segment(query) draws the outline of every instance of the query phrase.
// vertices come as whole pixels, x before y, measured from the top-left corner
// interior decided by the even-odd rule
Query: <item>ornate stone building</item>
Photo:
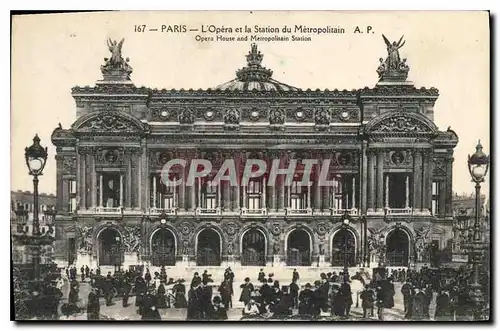
[[[93,87],[73,87],[72,94],[76,103],[77,119],[69,129],[55,128],[51,139],[57,147],[57,224],[56,257],[60,264],[117,265],[221,265],[342,266],[344,262],[352,266],[376,266],[379,262],[393,266],[407,266],[424,261],[425,246],[433,242],[443,249],[452,233],[452,172],[453,150],[459,140],[453,130],[439,131],[433,121],[435,103],[439,95],[437,89],[418,88],[408,81],[406,59],[401,60],[397,49],[388,48],[389,55],[377,70],[380,80],[376,87],[353,90],[302,90],[273,80],[272,71],[261,66],[263,56],[254,44],[246,57],[247,65],[236,72],[236,78],[213,89],[199,90],[159,90],[135,86],[129,77],[133,70],[120,54],[123,42],[111,45],[112,55],[101,68],[104,77]],[[267,185],[268,173],[253,179],[246,187],[232,186],[225,180],[213,186],[213,176],[227,157],[235,160],[236,171],[241,175],[246,159],[262,159],[269,165],[277,158],[282,169],[296,161],[298,165],[291,186],[278,179],[274,186]],[[160,174],[165,163],[175,158],[187,160],[186,167],[171,168],[169,177],[185,180],[191,159],[211,160],[213,172],[191,185],[167,186],[162,183]],[[304,169],[301,161],[305,159],[319,160],[311,175],[312,185],[305,187],[298,184]],[[323,160],[331,161],[326,173],[333,186],[317,185]],[[348,225],[343,222],[347,215],[351,218]]]

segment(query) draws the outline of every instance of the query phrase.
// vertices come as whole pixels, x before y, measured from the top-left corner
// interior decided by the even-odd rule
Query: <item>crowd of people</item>
[[[242,284],[234,285],[235,274],[229,267],[225,270],[222,282],[216,284],[207,270],[201,275],[195,272],[187,290],[184,279],[168,278],[164,267],[151,275],[149,269],[132,271],[117,269],[114,274],[101,275],[101,270],[82,266],[79,273],[75,267],[68,268],[55,280],[48,276],[30,292],[33,298],[25,309],[32,310],[42,307],[37,313],[45,319],[57,319],[59,314],[59,304],[62,297],[64,284],[68,285],[68,300],[60,308],[63,317],[86,312],[88,320],[106,319],[101,313],[101,297],[106,306],[114,305],[113,298],[121,296],[121,305],[128,308],[130,296],[134,296],[137,312],[143,320],[161,320],[159,309],[172,308],[187,308],[187,320],[228,320],[228,309],[233,308],[234,286],[240,287],[239,301],[243,304],[242,313],[244,319],[287,319],[292,318],[315,319],[350,319],[352,305],[361,306],[364,318],[384,320],[386,316],[385,310],[394,308],[395,283],[401,283],[400,292],[403,298],[404,310],[399,314],[410,320],[440,320],[444,321],[461,320],[469,316],[472,303],[469,294],[470,271],[460,268],[449,277],[425,267],[418,270],[406,269],[383,269],[370,275],[361,270],[352,276],[341,272],[321,273],[316,281],[301,284],[299,272],[294,268],[290,284],[281,284],[274,274],[266,274],[262,268],[253,283],[247,276]],[[80,305],[80,286],[81,282],[88,282],[92,288],[84,305]],[[431,317],[430,306],[435,299],[435,314]]]

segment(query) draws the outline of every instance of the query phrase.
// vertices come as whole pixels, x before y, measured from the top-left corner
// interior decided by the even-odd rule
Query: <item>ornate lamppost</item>
[[[348,264],[348,256],[349,252],[348,251],[349,245],[347,231],[351,221],[351,218],[348,212],[349,211],[346,211],[343,217],[342,229],[344,233],[344,254],[343,269],[344,281],[350,280],[349,279]]]
[[[32,263],[31,274],[25,285],[26,285],[29,296],[22,300],[27,310],[28,315],[36,316],[41,314],[39,305],[43,302],[43,290],[42,285],[43,281],[40,270],[41,250],[42,246],[47,246],[53,244],[53,237],[44,233],[40,233],[39,212],[39,202],[38,185],[39,181],[38,177],[42,175],[48,155],[47,148],[43,148],[40,144],[40,138],[36,134],[33,140],[33,144],[29,147],[25,147],[25,159],[30,175],[33,176],[33,200],[34,198],[33,214],[32,231],[24,232],[18,236],[18,242],[27,246],[31,250]],[[25,317],[25,312],[16,312],[16,316]]]
[[[25,147],[25,158],[29,173],[33,178],[33,187],[34,185],[33,194],[34,203],[33,214],[32,246],[33,252],[33,272],[34,280],[37,280],[40,276],[40,247],[45,243],[40,235],[39,212],[39,200],[38,187],[39,181],[38,177],[42,175],[46,162],[48,154],[47,152],[47,148],[43,148],[40,144],[40,139],[37,134],[33,139],[33,144],[29,147]]]
[[[482,146],[479,140],[476,147],[476,151],[473,155],[468,157],[468,166],[472,179],[475,184],[475,215],[473,237],[469,247],[469,252],[474,269],[473,278],[473,282],[470,286],[470,297],[474,305],[474,320],[483,320],[485,316],[483,313],[484,297],[481,289],[480,278],[480,270],[482,262],[482,253],[484,245],[481,239],[480,217],[481,205],[480,193],[481,185],[489,169],[489,158],[482,150]]]

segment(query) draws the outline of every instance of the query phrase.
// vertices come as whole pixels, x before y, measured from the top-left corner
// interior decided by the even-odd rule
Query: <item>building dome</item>
[[[222,90],[241,91],[250,91],[254,90],[263,91],[294,91],[299,89],[272,79],[273,71],[261,66],[263,55],[257,49],[257,44],[251,44],[251,50],[246,57],[247,61],[247,66],[236,71],[237,78],[217,86],[216,89]]]

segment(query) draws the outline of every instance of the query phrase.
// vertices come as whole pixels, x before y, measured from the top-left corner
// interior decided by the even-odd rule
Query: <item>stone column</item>
[[[423,189],[422,187],[423,193],[423,202],[422,209],[427,212],[431,208],[432,204],[432,166],[433,168],[432,159],[432,154],[430,150],[426,150],[423,155]]]
[[[421,201],[422,203],[422,197],[421,193],[422,189],[422,158],[420,150],[414,150],[414,155],[413,178],[413,210],[421,210],[422,206]]]
[[[360,155],[361,155],[359,173],[358,171],[359,177],[359,184],[360,190],[359,199],[360,199],[359,203],[359,207],[361,211],[362,215],[365,215],[367,210],[367,169],[368,165],[367,154],[367,142],[363,140],[362,145],[362,149]]]
[[[315,167],[316,171],[316,173],[314,185],[314,198],[315,196],[314,205],[314,209],[318,211],[322,210],[322,195],[321,197],[322,188],[319,184],[319,179],[321,168],[322,162],[323,162],[322,158],[318,152],[318,162]]]
[[[367,189],[367,211],[372,212],[376,210],[376,194],[375,175],[376,153],[371,149],[368,153],[368,173],[367,178],[368,176]]]
[[[134,206],[138,209],[141,210],[147,206],[147,200],[149,200],[149,181],[144,178],[144,174],[149,176],[149,172],[146,167],[145,159],[147,159],[146,155],[147,155],[145,151],[146,147],[144,145],[142,152],[138,151],[136,158],[137,160],[136,164],[137,164],[136,172],[137,171],[137,204]]]
[[[452,182],[453,176],[452,171],[452,167],[454,159],[451,152],[445,159],[446,165],[446,178],[445,183],[446,187],[445,192],[445,215],[450,217],[453,213],[452,208],[452,199],[453,195],[452,186]]]
[[[102,207],[103,207],[103,176],[104,175],[100,174],[99,179],[99,206]]]
[[[156,208],[157,206],[157,178],[155,174],[153,177],[153,195],[152,208]]]
[[[384,178],[383,163],[384,165],[384,152],[385,151],[381,150],[377,153],[377,204],[376,206],[377,212],[382,212],[383,210]]]
[[[322,210],[324,211],[328,211],[331,207],[331,203],[333,196],[334,193],[331,186],[322,186],[321,189],[322,206]],[[332,154],[331,152],[327,152],[323,155],[322,159],[322,163],[326,157],[327,160],[328,158],[332,160]]]
[[[124,178],[123,174],[120,174],[120,181],[119,185],[120,193],[120,197],[119,206],[122,207],[123,205],[123,176]]]
[[[196,208],[196,188],[197,180],[195,180],[192,186],[187,186],[186,189],[188,194],[187,199],[187,207],[188,211],[194,211]],[[195,152],[191,152],[190,155],[189,159],[189,163],[187,165],[187,169],[191,168],[190,167],[190,163],[193,161],[192,160],[196,158]]]
[[[80,183],[80,188],[79,192],[80,196],[80,204],[79,204],[81,209],[87,209],[86,198],[86,155],[82,150],[82,154],[80,156],[80,165],[79,163],[80,171],[80,175],[79,179]]]
[[[186,163],[186,167],[184,167],[182,171],[180,171],[179,175],[182,180],[181,184],[178,187],[178,209],[182,211],[186,209],[185,202],[185,192],[187,176],[186,175],[186,169],[188,166]]]
[[[97,183],[96,164],[96,160],[95,151],[93,151],[90,157],[91,157],[91,205],[94,209],[97,205]]]
[[[229,181],[224,181],[222,182],[221,183],[222,187],[223,203],[223,210],[225,211],[229,211],[231,210],[230,191],[230,185]]]
[[[409,202],[410,204],[409,197],[409,176],[406,176],[405,181],[405,208],[409,208]]]
[[[129,151],[126,154],[126,172],[127,170],[126,177],[126,196],[125,207],[127,208],[131,208],[132,206],[132,155]],[[138,187],[140,182],[138,179],[137,183]],[[136,199],[139,200],[139,194]]]
[[[389,177],[387,174],[385,177],[385,208],[389,208]]]
[[[438,200],[439,206],[438,214],[443,217],[446,213],[446,182],[444,181],[439,181],[439,196]]]

